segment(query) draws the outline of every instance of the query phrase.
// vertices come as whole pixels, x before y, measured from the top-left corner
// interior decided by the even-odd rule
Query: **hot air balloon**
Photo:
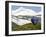
[[[38,18],[34,16],[33,16],[31,20],[31,21],[35,26],[38,22]]]

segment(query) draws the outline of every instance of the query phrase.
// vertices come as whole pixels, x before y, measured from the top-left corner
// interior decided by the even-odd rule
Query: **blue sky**
[[[26,9],[31,9],[36,12],[40,12],[41,11],[41,7],[33,6],[18,6],[12,5],[11,11],[12,10],[13,11],[21,7],[28,8]]]

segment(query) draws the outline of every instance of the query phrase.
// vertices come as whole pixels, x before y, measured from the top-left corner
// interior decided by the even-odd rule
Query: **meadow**
[[[40,30],[41,28],[41,24],[37,24],[35,25],[31,23],[25,24],[21,26],[17,25],[16,23],[12,22],[12,31],[20,31],[31,30]]]

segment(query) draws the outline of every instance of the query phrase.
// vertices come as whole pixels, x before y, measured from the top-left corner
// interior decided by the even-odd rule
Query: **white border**
[[[44,19],[43,12],[43,8],[44,6],[40,4],[31,4],[19,3],[9,3],[9,35],[14,34],[21,34],[32,33],[42,33],[44,31],[44,27],[43,23],[44,25],[43,20],[44,22],[43,17]],[[41,9],[42,14],[41,12],[42,17],[40,18],[42,18],[41,21],[42,26],[41,24],[41,30],[33,30],[21,31],[12,31],[11,26],[11,5],[22,6],[36,6],[40,7],[41,5],[42,11]]]

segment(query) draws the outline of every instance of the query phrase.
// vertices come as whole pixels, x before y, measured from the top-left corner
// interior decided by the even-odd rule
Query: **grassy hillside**
[[[41,28],[41,24],[34,25],[31,23],[30,23],[20,26],[13,22],[12,23],[12,31],[19,31],[30,30],[40,30]]]

